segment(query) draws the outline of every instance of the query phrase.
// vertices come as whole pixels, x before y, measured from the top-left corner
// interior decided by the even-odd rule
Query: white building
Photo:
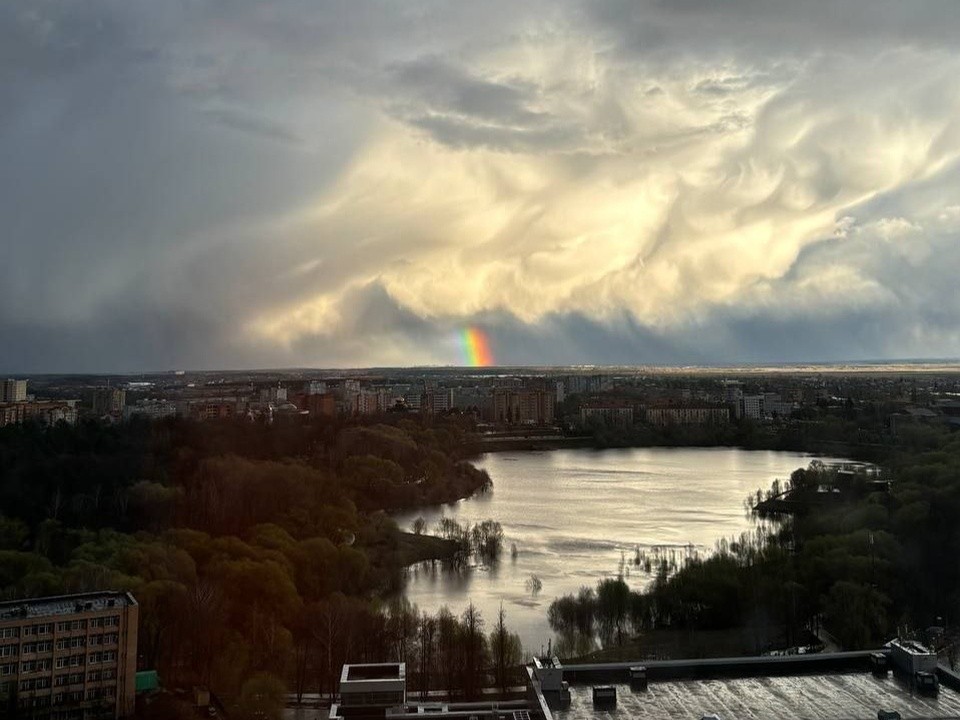
[[[741,399],[741,417],[759,420],[765,418],[765,400],[764,395],[743,395]]]
[[[0,393],[0,402],[22,402],[26,400],[27,390],[27,380],[8,379],[3,382],[2,389],[2,393]]]

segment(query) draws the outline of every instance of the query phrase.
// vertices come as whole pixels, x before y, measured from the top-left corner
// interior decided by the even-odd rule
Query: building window
[[[31,654],[36,653],[37,649],[37,643],[33,642],[29,642],[22,645],[22,654]]]
[[[0,665],[0,676],[8,676],[14,674],[15,670],[15,664],[10,664],[6,664]]]
[[[9,657],[18,655],[19,649],[19,645],[4,645],[0,647],[0,657]]]
[[[34,689],[35,685],[35,680],[30,679],[20,681],[19,687],[20,691],[25,691]]]
[[[20,627],[7,627],[5,628],[0,628],[0,638],[18,638],[20,635]]]
[[[87,626],[87,620],[74,620],[72,621],[62,621],[57,623],[56,626],[57,632],[68,632],[80,630],[85,630]]]
[[[45,677],[43,678],[38,678],[36,681],[36,689],[45,689],[51,687],[51,677]]]

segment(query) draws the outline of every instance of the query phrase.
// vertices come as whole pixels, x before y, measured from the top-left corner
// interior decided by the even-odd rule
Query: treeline
[[[398,617],[380,601],[398,589],[402,574],[401,534],[383,510],[457,499],[489,486],[489,477],[466,462],[461,449],[469,427],[454,420],[425,425],[408,419],[370,425],[341,422],[278,426],[244,422],[198,423],[178,419],[113,425],[88,424],[42,428],[29,425],[0,428],[0,591],[5,599],[112,588],[132,590],[141,605],[139,647],[143,667],[157,669],[167,686],[207,685],[228,699],[266,692],[269,687],[330,688],[339,664],[350,657],[379,660],[398,657],[408,642],[391,640]],[[336,616],[336,635],[319,631],[331,612]],[[456,679],[456,692],[474,692],[472,687]]]
[[[560,633],[600,633],[607,643],[639,638],[641,648],[644,634],[656,630],[702,631],[740,629],[751,640],[753,653],[804,643],[819,626],[828,630],[846,650],[877,646],[899,633],[913,633],[954,621],[960,606],[960,436],[941,433],[936,449],[905,448],[890,457],[878,482],[864,474],[838,481],[835,470],[817,463],[794,472],[789,483],[770,492],[795,490],[796,512],[772,524],[761,523],[755,532],[721,544],[709,557],[691,557],[674,572],[662,562],[653,583],[643,591],[631,591],[621,579],[603,581],[596,591],[584,589],[577,595],[558,599],[550,608],[550,624]]]
[[[138,518],[128,516],[128,492],[140,480],[167,486],[181,484],[208,459],[233,455],[250,460],[294,462],[334,477],[339,489],[361,510],[405,508],[456,500],[490,484],[487,475],[466,462],[464,440],[471,427],[465,420],[451,418],[429,424],[387,415],[375,424],[365,425],[358,420],[319,419],[309,423],[194,422],[182,418],[152,422],[140,419],[112,426],[94,422],[50,427],[28,424],[0,428],[0,507],[17,507],[17,516],[33,527],[51,517],[72,526],[139,530]]]
[[[321,692],[335,692],[341,665],[346,662],[370,662],[401,661],[407,664],[408,689],[425,697],[429,690],[444,690],[450,698],[475,699],[483,687],[496,687],[504,690],[522,683],[521,667],[524,657],[519,637],[507,629],[505,612],[501,609],[490,630],[481,614],[472,603],[457,617],[444,607],[435,614],[421,613],[404,600],[396,600],[385,606],[366,604],[336,593],[323,601],[304,608],[303,623],[298,629],[295,644],[295,691],[298,695],[307,687],[316,687]],[[315,674],[316,684],[309,682]]]
[[[653,446],[676,447],[686,446],[707,447],[716,446],[758,449],[819,452],[875,462],[882,462],[898,449],[914,450],[936,448],[948,431],[941,426],[918,424],[899,427],[896,436],[889,429],[889,416],[899,408],[894,404],[877,401],[869,403],[821,404],[803,407],[789,416],[763,422],[745,418],[733,419],[728,423],[712,425],[677,425],[657,426],[640,423],[625,427],[610,426],[595,420],[583,429],[592,436],[596,447],[640,447]]]

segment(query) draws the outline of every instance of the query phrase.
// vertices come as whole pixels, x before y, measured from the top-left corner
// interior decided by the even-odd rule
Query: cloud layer
[[[960,71],[960,8],[951,0],[905,5],[895,0],[762,2],[490,2],[192,2],[12,0],[0,6],[0,204],[4,277],[0,287],[0,368],[6,372],[459,363],[456,329],[472,323],[488,329],[500,363],[701,363],[960,356],[960,296],[952,289],[960,266]]]

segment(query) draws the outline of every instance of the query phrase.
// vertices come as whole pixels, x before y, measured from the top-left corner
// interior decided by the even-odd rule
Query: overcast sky
[[[488,0],[484,2],[308,0],[2,0],[0,21],[0,372],[133,371],[146,369],[461,364],[457,330],[472,324],[487,331],[499,363],[727,363],[960,356],[960,4],[955,0],[628,0]]]

